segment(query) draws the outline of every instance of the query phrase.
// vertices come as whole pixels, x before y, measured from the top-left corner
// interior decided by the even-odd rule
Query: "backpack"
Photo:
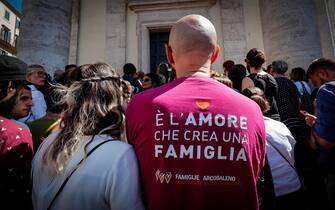
[[[300,95],[300,102],[301,100],[300,106],[300,110],[303,110],[309,112],[307,113],[312,113],[313,111],[311,97],[309,93],[307,91],[303,82],[300,82],[301,86],[302,84],[303,93],[304,94]]]

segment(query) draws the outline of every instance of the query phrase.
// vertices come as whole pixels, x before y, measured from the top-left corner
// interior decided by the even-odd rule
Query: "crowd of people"
[[[86,64],[81,66],[67,65],[64,70],[56,70],[52,78],[40,64],[28,65],[17,58],[4,55],[0,56],[0,193],[1,209],[32,209],[39,210],[62,209],[95,209],[202,210],[206,209],[249,210],[335,210],[335,60],[320,58],[313,61],[306,70],[300,67],[290,68],[284,60],[266,61],[265,53],[255,47],[246,54],[245,64],[237,64],[231,60],[224,61],[222,70],[215,71],[210,68],[216,60],[220,51],[214,26],[209,20],[199,15],[188,15],[178,20],[171,29],[166,49],[167,63],[159,63],[156,72],[146,73],[137,70],[131,62],[123,66],[123,76],[119,76],[113,67],[107,63]]]

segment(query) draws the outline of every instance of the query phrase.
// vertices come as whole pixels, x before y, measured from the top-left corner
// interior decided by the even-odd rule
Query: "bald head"
[[[169,43],[173,50],[178,52],[182,54],[190,52],[197,51],[204,53],[212,53],[217,45],[217,38],[216,31],[213,25],[209,20],[202,16],[198,15],[188,15],[178,20],[173,26],[170,32]]]

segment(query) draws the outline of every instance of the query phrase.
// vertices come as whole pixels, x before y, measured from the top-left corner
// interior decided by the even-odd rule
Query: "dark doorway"
[[[150,31],[150,72],[156,72],[156,69],[158,65],[162,62],[164,62],[168,63],[167,60],[165,52],[165,44],[168,43],[169,35],[169,29],[162,31]]]

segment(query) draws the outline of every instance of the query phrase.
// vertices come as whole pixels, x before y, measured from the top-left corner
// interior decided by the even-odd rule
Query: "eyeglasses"
[[[36,71],[32,72],[35,73],[39,76],[46,76],[46,72],[44,71]]]

